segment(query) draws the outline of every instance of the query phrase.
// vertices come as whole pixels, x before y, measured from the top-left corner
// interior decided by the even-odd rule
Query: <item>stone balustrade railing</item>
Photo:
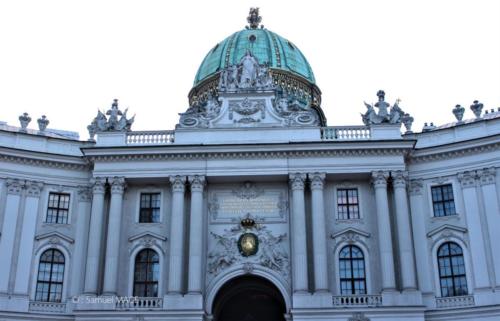
[[[334,307],[358,306],[382,306],[382,295],[345,295],[343,296],[333,296],[333,303]]]
[[[369,127],[365,126],[331,126],[327,127],[321,127],[321,139],[324,140],[369,140],[371,137],[371,131]]]
[[[467,296],[443,297],[436,297],[436,307],[439,308],[452,308],[456,307],[473,306],[475,305],[474,298],[471,294]]]
[[[31,301],[29,304],[29,311],[31,312],[35,312],[56,313],[65,313],[66,311],[66,304],[64,303],[52,302],[47,302]]]
[[[161,131],[135,131],[126,133],[126,145],[152,145],[169,144],[174,143],[175,137],[175,130],[163,130]]]
[[[153,310],[162,309],[163,305],[163,298],[155,297],[132,297],[125,299],[116,301],[116,310]]]

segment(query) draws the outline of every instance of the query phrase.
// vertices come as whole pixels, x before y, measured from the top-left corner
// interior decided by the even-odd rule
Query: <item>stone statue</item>
[[[478,100],[474,100],[472,106],[471,104],[470,108],[473,112],[477,119],[481,117],[481,113],[484,106],[481,102],[480,104]]]
[[[375,124],[387,123],[394,124],[401,124],[404,117],[406,122],[405,126],[407,126],[410,115],[405,113],[399,106],[400,100],[397,100],[392,107],[385,100],[385,92],[380,89],[377,93],[378,98],[378,102],[373,105],[371,105],[365,102],[364,103],[368,110],[363,114],[361,114],[363,123],[367,126]],[[374,107],[378,107],[378,114],[375,110]],[[411,122],[414,120],[411,118]]]
[[[39,128],[39,130],[43,132],[47,127],[49,123],[49,120],[45,117],[47,116],[43,115],[37,121]]]
[[[111,108],[105,114],[99,110],[96,116],[92,121],[87,127],[89,132],[90,140],[93,140],[96,133],[100,132],[111,131],[130,131],[133,123],[135,119],[135,115],[128,120],[127,115],[128,108],[123,112],[119,110],[118,105],[118,100],[114,98]],[[109,118],[106,117],[108,114]]]
[[[239,83],[239,88],[249,88],[254,87],[257,76],[257,69],[259,65],[257,61],[248,49],[245,54],[240,61],[241,73]]]
[[[20,122],[21,127],[21,131],[26,131],[27,129],[28,124],[31,122],[31,118],[28,113],[25,112],[18,118]]]

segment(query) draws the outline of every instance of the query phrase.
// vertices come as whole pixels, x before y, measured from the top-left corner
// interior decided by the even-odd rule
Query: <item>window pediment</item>
[[[74,239],[59,232],[51,232],[43,234],[42,234],[35,236],[35,240],[38,241],[48,240],[48,243],[54,244],[58,244],[62,243],[62,241],[69,244],[73,244],[74,243]]]

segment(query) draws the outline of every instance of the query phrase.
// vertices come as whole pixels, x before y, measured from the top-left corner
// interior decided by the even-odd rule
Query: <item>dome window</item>
[[[256,36],[253,34],[251,34],[248,39],[249,39],[250,42],[255,42],[256,40]]]

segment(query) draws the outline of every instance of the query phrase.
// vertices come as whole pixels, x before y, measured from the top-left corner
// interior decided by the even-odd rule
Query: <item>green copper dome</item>
[[[228,66],[238,64],[240,60],[244,55],[247,49],[251,51],[260,64],[268,64],[270,68],[289,72],[305,79],[310,83],[315,84],[315,79],[311,67],[299,49],[290,41],[266,29],[249,28],[244,30],[239,31],[233,34],[214,46],[206,56],[198,70],[194,82],[194,86]]]

